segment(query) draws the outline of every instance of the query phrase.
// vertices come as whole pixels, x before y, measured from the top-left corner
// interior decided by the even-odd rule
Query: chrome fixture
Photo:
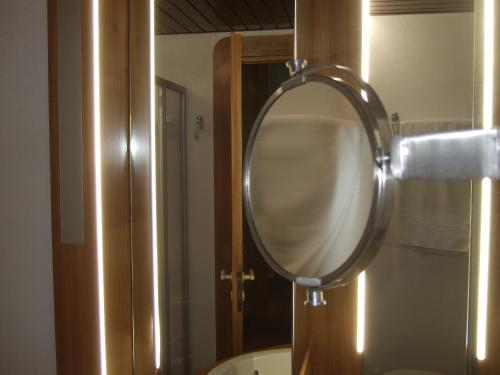
[[[326,306],[327,302],[324,298],[324,295],[323,290],[317,289],[315,288],[311,288],[306,290],[306,300],[303,305],[308,305],[314,307]]]
[[[201,130],[203,130],[204,126],[204,120],[202,116],[201,115],[197,115],[199,116],[196,116],[194,128],[193,133],[194,137],[196,140],[199,139],[199,135]]]
[[[487,177],[500,180],[500,133],[498,129],[482,130],[471,130],[403,137],[394,137],[386,111],[375,91],[354,72],[343,66],[306,66],[304,60],[294,60],[288,64],[292,77],[281,85],[266,103],[256,119],[246,148],[243,188],[245,210],[250,230],[257,246],[266,261],[280,275],[308,289],[306,304],[312,306],[324,305],[322,289],[347,284],[357,277],[370,263],[379,250],[391,218],[396,182],[405,179],[467,179]],[[393,123],[397,123],[400,117],[392,115]]]
[[[289,71],[290,77],[292,77],[301,72],[307,67],[307,60],[299,59],[295,59],[287,62],[286,65]]]

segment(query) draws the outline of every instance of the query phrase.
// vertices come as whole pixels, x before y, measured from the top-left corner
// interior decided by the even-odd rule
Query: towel
[[[471,186],[470,181],[400,181],[396,195],[393,218],[385,244],[390,245],[416,247],[438,252],[448,252],[469,253],[470,214]],[[466,129],[471,128],[471,120],[446,120],[413,121],[401,122],[400,129],[400,134],[404,136],[415,135]]]

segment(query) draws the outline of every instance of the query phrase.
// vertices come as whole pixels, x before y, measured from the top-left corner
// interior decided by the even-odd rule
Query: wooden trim
[[[293,58],[293,34],[286,35],[277,35],[255,36],[247,36],[242,38],[242,55],[241,59],[243,64],[262,63],[285,62]]]
[[[232,33],[230,37],[230,83],[231,129],[230,133],[231,151],[231,196],[232,202],[231,206],[232,214],[232,218],[231,222],[232,228],[232,267],[233,275],[236,276],[239,265],[243,263],[243,217],[242,180],[243,176],[242,137],[242,77],[241,70],[242,66],[241,53],[242,39],[240,35]],[[232,282],[233,340],[233,355],[237,355],[243,353],[243,312],[238,310],[238,277],[233,277]]]
[[[123,145],[129,144],[129,78],[128,1],[118,0],[100,0],[99,18],[100,38],[101,144],[102,208],[105,309],[107,368],[108,374],[132,375],[132,337],[130,233],[131,228],[130,215],[130,173],[128,152],[123,150]]]
[[[100,362],[99,355],[99,340],[96,256],[95,245],[95,228],[93,219],[95,215],[93,186],[94,180],[90,167],[93,163],[92,152],[92,92],[90,81],[92,74],[91,37],[91,2],[82,2],[82,109],[82,126],[84,162],[83,168],[84,188],[84,224],[85,240],[83,245],[61,244],[61,235],[60,219],[59,130],[58,95],[58,31],[57,0],[48,0],[49,108],[52,225],[53,257],[54,308],[56,335],[56,347],[57,371],[59,375],[67,374],[75,375],[98,374]]]
[[[149,37],[149,2],[141,0],[129,0],[129,34],[130,70],[130,136],[136,145],[138,152],[131,156],[131,215],[132,225],[131,229],[132,267],[132,302],[134,333],[133,339],[134,355],[134,374],[139,375],[149,375],[155,373],[154,332],[152,262],[151,221],[150,126],[150,65],[149,58],[150,54]]]
[[[213,144],[214,162],[214,230],[215,256],[215,298],[216,320],[216,358],[219,360],[233,356],[233,343],[232,300],[231,296],[232,290],[232,283],[220,280],[219,276],[221,271],[232,272],[232,204],[231,178],[232,174],[231,159],[231,96],[230,75],[231,47],[230,38],[224,38],[217,43],[214,49],[213,66],[213,76],[214,136]]]

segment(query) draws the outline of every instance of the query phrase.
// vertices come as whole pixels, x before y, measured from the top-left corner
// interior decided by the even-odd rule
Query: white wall
[[[156,75],[174,82],[187,88],[187,135],[188,219],[190,291],[190,319],[192,366],[192,372],[215,361],[215,325],[214,218],[213,155],[213,50],[219,40],[230,35],[227,33],[210,33],[156,37]],[[192,133],[197,114],[204,117],[204,130],[201,131],[199,139],[195,140]],[[266,34],[279,34],[290,33],[290,31],[280,31],[276,32],[266,32]],[[257,33],[243,33],[243,35],[254,35]]]
[[[34,375],[56,374],[53,302],[49,162],[47,55],[47,5],[45,0],[19,0],[0,2],[0,91],[0,314],[0,374]]]

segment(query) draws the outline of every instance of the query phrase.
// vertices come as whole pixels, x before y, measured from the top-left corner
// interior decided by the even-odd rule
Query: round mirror
[[[315,288],[340,285],[348,282],[366,267],[380,246],[383,235],[389,222],[393,193],[393,184],[387,158],[391,134],[385,111],[372,89],[344,67],[309,68],[283,84],[268,101],[260,113],[252,130],[246,152],[244,176],[244,199],[249,226],[259,249],[268,262],[278,273],[299,284]]]

